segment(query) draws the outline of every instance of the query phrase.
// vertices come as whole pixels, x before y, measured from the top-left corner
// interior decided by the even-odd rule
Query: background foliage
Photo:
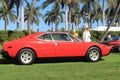
[[[0,31],[0,42],[3,42],[17,39],[22,37],[28,35],[28,31],[4,31],[6,30],[2,31],[4,30]],[[99,42],[102,37],[104,33],[104,31],[90,31],[91,35],[92,35],[91,39],[93,40],[91,41]],[[109,34],[110,32],[112,37],[118,34],[120,32],[118,31],[109,31]],[[82,30],[78,30],[77,32],[79,36],[78,37],[82,39],[82,35],[83,31]],[[32,33],[34,33],[33,31]]]
[[[92,41],[99,42],[103,36],[105,31],[97,31],[91,30],[90,33],[91,33],[91,37]],[[113,37],[117,35],[119,33],[120,33],[119,31],[110,31],[107,33],[111,33],[111,37]],[[79,35],[78,37],[82,39],[82,35],[83,31],[82,30],[78,30],[80,31],[77,31]]]
[[[28,31],[9,31],[3,30],[1,31],[0,32],[0,42],[3,42],[17,39],[22,37],[28,35]]]

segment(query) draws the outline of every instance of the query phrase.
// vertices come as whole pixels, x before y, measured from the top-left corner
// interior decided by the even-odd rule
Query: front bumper
[[[3,49],[1,50],[0,51],[0,55],[1,53],[2,57],[6,58],[10,58],[10,57],[7,51],[4,51]]]

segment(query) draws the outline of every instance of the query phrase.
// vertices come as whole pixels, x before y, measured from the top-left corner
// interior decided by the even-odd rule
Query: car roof
[[[67,34],[67,32],[45,32],[47,33],[58,34]]]
[[[66,32],[36,32],[36,33],[26,36],[27,39],[27,37],[30,38],[35,37],[40,35],[43,34],[69,34]]]

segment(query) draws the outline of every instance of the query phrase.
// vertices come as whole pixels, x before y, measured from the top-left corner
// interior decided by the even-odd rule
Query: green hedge
[[[28,32],[26,31],[9,31],[1,30],[0,33],[0,41],[1,43],[7,41],[14,40],[22,37],[28,35]]]
[[[99,42],[101,39],[105,31],[95,31],[91,30],[90,33],[91,33],[91,37],[92,41]],[[120,31],[110,31],[107,33],[111,33],[111,37],[116,36],[119,32],[120,34]],[[82,38],[82,36],[83,30],[80,30],[76,32],[80,35],[77,37]]]
[[[28,31],[8,31],[0,30],[0,43],[7,41],[14,40],[22,37],[28,35]],[[92,38],[91,36],[92,41],[99,42],[102,37],[104,33],[104,31],[90,31]],[[109,34],[110,32],[112,37],[118,34],[119,32],[120,34],[120,31],[109,31]],[[77,37],[82,38],[82,34],[83,32],[84,31],[81,30],[77,31],[77,32],[79,36]],[[32,33],[34,33],[33,31]]]

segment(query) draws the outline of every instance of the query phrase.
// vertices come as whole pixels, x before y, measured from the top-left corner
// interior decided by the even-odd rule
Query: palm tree
[[[63,16],[64,12],[59,10],[61,9],[60,8],[58,3],[54,3],[54,5],[51,11],[48,11],[45,16],[45,23],[48,23],[49,26],[51,22],[53,24],[54,22],[55,26],[55,31],[58,31],[58,26],[59,22],[63,22]]]
[[[42,7],[44,9],[49,5],[53,3],[54,4],[52,10],[47,12],[45,16],[46,16],[45,19],[45,23],[49,23],[47,24],[50,25],[50,23],[55,23],[56,27],[55,26],[55,31],[58,31],[58,26],[59,22],[62,22],[63,21],[62,14],[65,12],[61,11],[60,10],[60,5],[64,6],[63,5],[63,0],[45,0],[47,1],[43,2]],[[53,16],[50,16],[51,15]]]
[[[119,27],[120,25],[120,11],[119,9],[118,13],[117,17],[118,15],[118,21],[117,19],[118,25]],[[120,4],[120,0],[117,0],[117,5]]]
[[[66,28],[68,32],[70,31],[70,23],[71,23],[71,8],[75,8],[75,5],[72,4],[74,2],[74,3],[79,3],[79,0],[47,0],[43,3],[42,7],[43,9],[46,8],[49,5],[53,3],[57,3],[60,4],[63,9],[65,7],[65,13],[66,13],[66,26],[67,28]],[[69,21],[69,25],[68,25],[68,21]],[[68,11],[69,10],[69,11]],[[69,14],[69,15],[68,14]],[[69,26],[69,27],[68,26]]]
[[[20,4],[20,0],[7,0],[7,1],[9,4],[9,10],[10,10],[15,7],[14,6],[15,4],[16,8],[17,14],[16,12],[17,16],[17,25],[16,30],[20,29],[19,28],[19,10]]]
[[[47,0],[43,2],[42,5],[42,9],[44,9],[49,6],[49,5],[53,3],[57,3],[61,5],[63,9],[64,5],[64,1],[66,0]]]
[[[109,24],[112,19],[113,19],[114,15],[114,14],[116,11],[116,9],[117,5],[115,4],[120,4],[120,1],[118,0],[112,1],[114,0],[107,0],[108,6],[106,10],[107,18],[107,23]],[[118,20],[118,18],[120,17],[116,17],[113,23],[111,24],[115,26],[116,20]],[[120,14],[116,15],[118,16]]]
[[[34,12],[32,12],[36,2],[36,0],[33,0],[31,4],[29,3],[28,2],[27,6],[30,6],[28,10],[29,11],[27,15],[27,23],[28,33],[31,34],[30,29],[30,25],[34,14],[32,13]]]
[[[98,24],[101,19],[102,21],[102,14],[101,16],[102,13],[101,8],[99,8],[96,10],[92,13],[91,12],[91,17],[90,21],[92,22],[96,21],[97,23],[97,27],[100,25]]]
[[[16,6],[17,16],[17,26],[16,30],[19,30],[19,10],[20,4],[20,0],[14,0]]]
[[[15,22],[16,18],[15,14],[14,16],[14,11],[11,9],[9,9],[9,5],[7,1],[3,0],[2,1],[2,7],[0,9],[0,19],[3,19],[5,22],[5,30],[8,30],[9,19],[11,22]]]
[[[102,25],[105,26],[105,11],[104,6],[105,0],[102,0],[102,17],[103,15],[102,20]]]
[[[111,20],[110,23],[109,23],[107,28],[101,40],[102,43],[104,39],[108,33],[108,31],[111,25],[114,21],[118,14],[119,12],[120,14],[120,5],[119,0],[118,1],[117,6],[113,15],[115,16],[111,17],[113,18],[109,20]]]
[[[51,31],[53,31],[53,26],[54,22],[53,18],[54,19],[52,15],[53,15],[54,12],[52,11],[47,11],[45,15],[45,23],[49,25],[49,27],[52,23]]]
[[[76,28],[76,30],[79,30],[80,16],[81,18],[80,11],[79,4],[76,4],[76,8],[72,8],[71,11],[71,18],[72,28],[73,30],[73,24],[75,24]]]
[[[80,0],[65,0],[64,2],[66,6],[65,5],[66,18],[66,29],[69,33],[70,32],[71,22],[72,24],[71,19],[71,12],[75,9],[76,9],[79,4]],[[77,13],[77,15],[78,15],[78,14]]]
[[[31,23],[32,27],[32,32],[33,30],[34,25],[35,23],[38,27],[40,23],[39,17],[41,17],[43,20],[44,18],[44,16],[40,13],[39,9],[40,11],[40,7],[38,6],[36,6],[33,10],[33,15],[34,13],[33,19]]]
[[[98,25],[98,21],[100,21],[101,20],[102,22],[102,17],[101,13],[102,15],[102,10],[99,4],[99,0],[97,0],[94,5],[93,8],[93,12],[91,13],[91,17],[90,21],[94,22],[95,20],[97,23],[97,27]]]
[[[35,8],[34,6],[32,13],[34,15],[31,16],[31,20],[30,24],[32,25],[32,29],[33,31],[34,24],[39,25],[39,21],[40,23],[39,18],[40,17],[44,18],[43,17],[43,15],[39,12],[40,8],[40,6],[36,6]],[[30,15],[30,8],[31,8],[30,4],[28,4],[25,10],[25,21],[27,21]]]
[[[81,11],[83,11],[84,18],[85,17],[87,17],[88,26],[92,27],[91,26],[91,20],[90,22],[92,9],[93,8],[95,0],[84,0],[86,1],[83,0],[83,6]]]

